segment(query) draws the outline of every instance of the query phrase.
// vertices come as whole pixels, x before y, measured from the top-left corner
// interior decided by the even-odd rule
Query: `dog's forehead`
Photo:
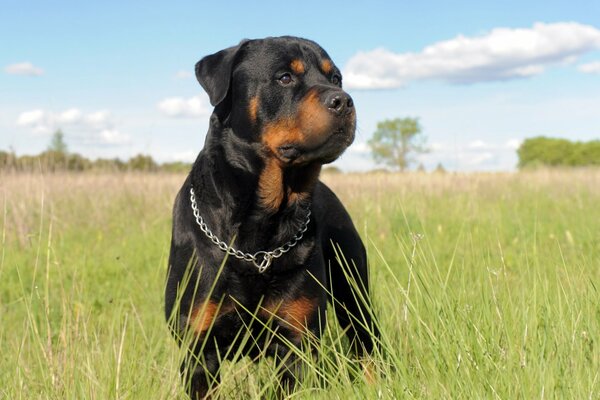
[[[325,60],[333,66],[333,63],[325,50],[317,44],[309,40],[293,37],[278,37],[250,41],[247,46],[247,50],[245,60],[254,64],[260,63],[265,67],[279,68],[290,65],[294,61],[299,60],[307,64],[320,64]]]

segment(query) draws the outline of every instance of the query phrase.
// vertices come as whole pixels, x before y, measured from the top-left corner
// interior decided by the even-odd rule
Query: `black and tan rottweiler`
[[[179,343],[190,348],[182,367],[182,376],[192,398],[204,398],[211,386],[219,382],[219,362],[241,351],[254,359],[264,355],[273,357],[280,363],[281,387],[290,391],[301,372],[298,359],[289,348],[320,337],[325,322],[327,301],[331,302],[355,352],[360,357],[373,351],[378,334],[371,317],[365,248],[348,214],[334,193],[318,179],[322,165],[335,161],[352,142],[355,134],[356,114],[352,99],[342,88],[342,75],[326,52],[314,42],[293,36],[243,41],[238,45],[205,57],[196,64],[196,77],[208,94],[214,108],[204,146],[176,198],[173,213],[173,227],[165,300],[166,316]],[[185,336],[195,340],[180,340]]]

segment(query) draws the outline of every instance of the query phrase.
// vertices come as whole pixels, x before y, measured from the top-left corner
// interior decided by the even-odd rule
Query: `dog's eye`
[[[292,77],[290,73],[284,73],[283,75],[279,77],[278,81],[283,85],[289,85],[291,82],[292,84]]]
[[[333,84],[339,86],[341,83],[341,76],[340,76],[336,74],[332,76],[331,81]]]

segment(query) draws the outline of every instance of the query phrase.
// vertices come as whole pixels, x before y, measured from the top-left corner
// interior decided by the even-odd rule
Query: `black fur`
[[[166,316],[179,343],[189,347],[188,356],[182,365],[182,375],[191,398],[204,398],[212,385],[218,383],[219,360],[231,349],[238,348],[245,333],[255,338],[244,346],[244,353],[254,358],[266,354],[282,362],[282,389],[291,390],[298,375],[298,361],[281,339],[267,340],[263,323],[297,347],[308,336],[319,338],[325,319],[328,292],[335,295],[335,311],[358,356],[372,352],[376,339],[359,324],[368,325],[377,337],[369,312],[367,260],[364,247],[346,210],[331,190],[317,179],[321,165],[337,158],[354,139],[355,114],[350,97],[342,91],[340,73],[323,49],[313,42],[292,36],[247,41],[204,58],[196,65],[197,78],[215,106],[205,144],[175,200],[171,248],[165,298]],[[298,231],[310,209],[311,221],[302,240],[261,274],[252,263],[229,256],[220,272],[225,255],[199,228],[192,213],[189,190],[193,187],[200,213],[214,234],[228,244],[234,237],[233,247],[249,253],[274,249],[289,241]],[[351,267],[347,272],[337,260],[332,243],[338,245]],[[361,293],[356,293],[347,278],[348,272],[357,282]],[[299,128],[294,137],[290,127],[297,122]],[[191,340],[181,340],[185,334],[194,330]],[[285,73],[291,74],[293,82],[286,85]],[[217,313],[207,310],[219,304]],[[293,316],[303,319],[295,322]]]

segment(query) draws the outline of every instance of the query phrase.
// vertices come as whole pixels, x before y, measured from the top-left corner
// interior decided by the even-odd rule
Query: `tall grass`
[[[336,191],[351,213],[369,251],[374,306],[382,332],[381,350],[368,361],[375,383],[368,383],[359,363],[351,358],[342,331],[331,320],[319,345],[320,360],[315,361],[306,353],[306,378],[292,398],[600,398],[600,171],[543,171],[515,174],[432,174],[326,175],[322,178]],[[0,174],[1,221],[0,284],[0,399],[185,399],[178,372],[182,354],[168,332],[163,315],[163,289],[170,233],[170,208],[183,176],[162,174]],[[269,360],[256,365],[243,358],[236,363],[226,363],[221,371],[223,383],[214,394],[223,398],[273,398],[277,391],[274,364]]]

